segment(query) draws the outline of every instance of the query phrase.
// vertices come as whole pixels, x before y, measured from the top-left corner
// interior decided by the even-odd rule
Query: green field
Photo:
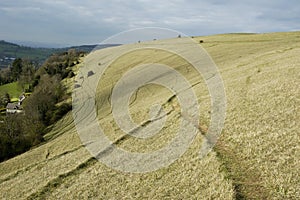
[[[12,101],[17,101],[19,97],[22,93],[22,89],[20,85],[19,86],[18,82],[14,82],[12,83],[11,83],[0,86],[0,96],[5,95],[7,93],[9,94]]]
[[[223,199],[290,199],[295,200],[300,199],[300,147],[299,122],[300,116],[300,56],[300,32],[289,32],[287,33],[252,34],[226,34],[202,37],[194,37],[194,40],[208,52],[218,67],[223,79],[227,98],[227,108],[225,126],[216,146],[205,158],[199,160],[199,151],[204,137],[199,133],[184,155],[169,166],[150,173],[125,173],[111,168],[93,158],[81,142],[76,129],[71,112],[56,124],[46,136],[46,143],[7,161],[0,163],[0,199]],[[133,152],[152,151],[159,149],[174,136],[180,113],[180,108],[177,99],[169,101],[170,91],[154,84],[143,87],[136,93],[129,108],[133,120],[137,123],[142,123],[148,118],[149,108],[153,103],[163,104],[166,111],[171,113],[167,118],[162,134],[158,134],[146,141],[126,136],[114,121],[109,102],[111,88],[125,72],[133,66],[147,62],[157,61],[172,66],[194,83],[197,79],[191,71],[190,64],[179,57],[159,50],[148,49],[125,54],[110,66],[103,76],[103,80],[99,82],[96,95],[97,119],[114,145]],[[204,82],[201,78],[193,86],[198,98],[200,119],[199,130],[203,135],[209,126],[210,114],[210,97]],[[84,64],[98,67],[100,58],[102,63],[106,63],[114,52],[119,51],[129,46],[123,46],[96,51],[86,57]],[[84,82],[88,82],[86,74],[83,74]],[[140,43],[141,47],[147,47],[147,44]],[[172,39],[176,43],[180,38]],[[72,86],[71,81],[65,84]],[[200,39],[204,42],[199,44]]]

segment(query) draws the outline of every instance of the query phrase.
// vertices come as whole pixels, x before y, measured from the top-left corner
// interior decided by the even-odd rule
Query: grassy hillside
[[[198,42],[203,39],[202,46],[212,57],[218,66],[224,81],[227,98],[227,109],[225,127],[214,150],[205,159],[199,160],[198,153],[201,146],[202,136],[198,135],[186,153],[170,166],[153,172],[143,174],[125,173],[112,169],[94,159],[83,146],[77,134],[71,113],[56,124],[46,136],[46,143],[28,152],[0,164],[0,199],[55,199],[59,198],[66,199],[140,199],[144,198],[161,199],[299,199],[300,178],[299,145],[300,137],[299,133],[300,103],[300,91],[299,87],[300,71],[300,31],[289,33],[253,34],[230,34],[193,38]],[[98,122],[104,127],[108,137],[118,146],[131,151],[151,151],[162,147],[163,143],[170,140],[173,136],[180,110],[177,101],[166,101],[170,95],[169,91],[156,85],[145,86],[137,93],[130,107],[132,118],[137,122],[143,122],[149,111],[148,105],[155,103],[164,103],[164,109],[172,111],[166,122],[168,129],[147,141],[139,141],[134,138],[127,138],[118,128],[113,120],[108,101],[111,87],[123,73],[133,65],[155,60],[175,67],[192,81],[196,80],[190,72],[190,65],[177,56],[165,52],[157,51],[150,52],[140,51],[125,55],[112,64],[99,83],[97,88],[96,105],[98,109]],[[209,125],[210,113],[210,98],[203,80],[193,86],[198,96],[200,119],[199,129],[204,133]],[[93,52],[104,63],[108,60],[113,51],[119,51],[127,46],[122,46]],[[88,57],[85,63],[97,66],[97,62]],[[146,53],[152,54],[151,58],[143,57]],[[117,139],[121,137],[125,137],[121,142]]]
[[[5,95],[5,93],[8,93],[9,94],[11,99],[13,100],[17,98],[19,98],[19,97],[22,93],[22,89],[20,85],[19,86],[18,82],[14,82],[12,83],[11,83],[3,85],[0,86],[0,96]]]
[[[300,68],[299,62],[300,44],[300,32],[292,33],[279,33],[255,35],[221,35],[213,37],[201,38],[206,41],[204,46],[220,67],[225,84],[228,102],[226,125],[216,150],[223,161],[225,170],[235,182],[235,186],[242,196],[251,197],[258,199],[299,199],[300,161],[296,158],[300,156],[299,131],[299,106],[300,92],[299,88]]]

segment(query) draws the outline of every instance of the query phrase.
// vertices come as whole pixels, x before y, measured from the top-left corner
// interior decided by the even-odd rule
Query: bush
[[[59,120],[60,119],[66,114],[70,111],[72,110],[72,105],[67,103],[63,103],[61,106],[57,107],[53,113],[52,114],[51,123],[53,123]]]
[[[68,75],[68,78],[71,78],[75,76],[74,72],[72,71],[70,71]]]
[[[67,77],[68,77],[68,75],[70,71],[69,69],[64,69],[61,73],[61,78],[64,79]]]
[[[61,75],[62,79],[63,79],[69,76],[68,75],[70,71],[71,70],[66,68],[71,67],[72,67],[80,62],[78,61],[79,57],[80,55],[81,57],[81,53],[76,51],[75,49],[71,49],[66,52],[58,54],[53,55],[46,60],[42,67],[44,69],[43,71],[49,75],[52,76],[59,74]]]
[[[65,89],[61,84],[60,82],[61,80],[59,76],[52,76],[52,77],[46,74],[46,75],[41,76],[40,82],[39,82],[38,86],[36,86],[33,93],[24,101],[24,105],[25,113],[38,121],[40,121],[45,125],[50,125],[53,112],[55,111],[55,105],[61,101],[65,93]]]
[[[32,84],[32,88],[36,87],[39,83],[40,79],[40,75],[39,75],[35,76],[35,77]]]
[[[1,96],[0,97],[0,107],[6,107],[7,103],[10,103],[11,101],[10,96],[7,92],[5,95]]]
[[[4,123],[0,123],[0,162],[8,159],[24,152],[28,150],[33,146],[39,144],[43,139],[42,134],[41,136],[40,131],[44,127],[38,122],[32,120],[32,119],[16,114],[9,114],[4,119]]]

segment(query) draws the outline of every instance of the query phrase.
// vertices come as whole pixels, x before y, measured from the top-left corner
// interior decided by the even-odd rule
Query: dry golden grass
[[[222,35],[214,37],[208,37],[203,44],[219,66],[225,83],[228,103],[226,125],[216,150],[221,154],[230,176],[234,181],[242,195],[248,198],[261,199],[299,199],[300,177],[300,164],[299,160],[300,152],[299,138],[300,96],[300,32],[280,33],[256,35]]]
[[[202,139],[199,135],[185,154],[170,166],[153,172],[142,174],[123,173],[110,168],[92,158],[82,145],[75,129],[71,114],[60,120],[46,136],[46,143],[23,154],[0,164],[0,199],[7,199],[118,199],[229,199],[299,199],[300,177],[299,121],[300,93],[299,89],[300,67],[300,32],[251,35],[241,34],[232,34],[193,38],[197,41],[204,40],[201,44],[213,58],[220,70],[224,81],[227,98],[227,115],[225,127],[220,139],[213,152],[200,161],[198,155]],[[150,96],[155,90],[159,95],[152,99],[148,97],[148,103],[163,102],[168,97],[166,90],[153,86],[140,91],[131,109],[134,119],[139,122],[147,116],[148,108],[142,109],[142,113],[138,112],[142,102],[142,96]],[[209,119],[210,99],[203,83],[195,86],[195,90],[199,94],[200,114],[200,129],[204,132],[207,128]],[[135,147],[131,146],[137,141],[129,140],[118,145],[133,151],[141,151],[143,145]],[[173,61],[181,65],[179,59],[160,52],[158,59],[167,63]],[[101,117],[101,112],[98,116],[100,123],[111,127],[112,117]],[[168,122],[171,127],[176,117],[175,113]],[[103,82],[100,86],[109,90],[110,85]],[[155,139],[164,140],[169,140],[166,134]],[[115,135],[111,133],[110,138],[114,139]],[[123,134],[116,129],[116,134]],[[101,99],[100,90],[98,103]],[[152,140],[151,145],[158,141]],[[130,60],[124,60],[125,64]]]

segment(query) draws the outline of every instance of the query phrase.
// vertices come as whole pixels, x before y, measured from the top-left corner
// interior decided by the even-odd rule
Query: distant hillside
[[[4,40],[0,41],[0,68],[4,68],[11,64],[15,58],[20,58],[29,59],[39,64],[42,64],[46,58],[50,56],[52,54],[60,51],[59,49],[41,48],[35,48],[22,46],[4,41],[2,41]]]
[[[98,45],[87,45],[73,46],[60,49],[58,50],[63,50],[65,51],[69,49],[76,49],[76,51],[80,51],[87,52],[87,53],[92,51],[93,50],[97,50],[106,48],[110,47],[119,46],[122,44],[102,44]]]
[[[23,46],[2,40],[0,42],[0,68],[4,68],[9,66],[13,61],[16,58],[29,59],[38,64],[42,64],[48,57],[54,53],[57,53],[65,51],[72,48],[76,49],[78,51],[89,52],[93,50],[97,45],[86,45],[76,46],[61,48],[38,48]],[[106,48],[112,46],[117,46],[114,44],[108,44],[106,45],[101,45],[99,46],[101,47],[97,49]]]

